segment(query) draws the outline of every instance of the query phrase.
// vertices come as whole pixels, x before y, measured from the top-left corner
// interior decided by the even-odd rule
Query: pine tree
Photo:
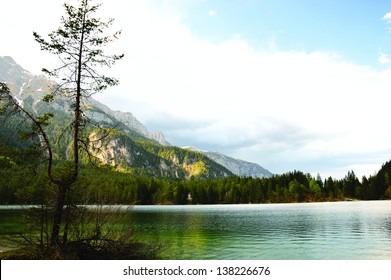
[[[60,171],[54,168],[52,148],[54,144],[49,140],[46,129],[53,115],[51,112],[37,117],[34,112],[29,112],[13,97],[5,85],[1,84],[1,107],[11,112],[16,111],[22,114],[32,124],[31,137],[39,137],[43,153],[47,159],[47,175],[51,183],[57,187],[57,195],[55,201],[50,243],[53,247],[67,243],[68,233],[68,221],[66,207],[68,197],[78,177],[80,165],[79,160],[82,149],[89,155],[89,140],[86,127],[92,124],[87,117],[85,106],[85,102],[93,95],[119,83],[117,79],[103,75],[99,73],[100,68],[113,66],[115,62],[123,58],[123,55],[106,55],[102,48],[119,37],[121,31],[106,36],[105,31],[112,26],[114,20],[110,19],[106,22],[95,16],[101,5],[90,5],[91,0],[79,0],[77,7],[64,3],[65,15],[61,19],[61,26],[49,34],[47,39],[33,32],[34,39],[40,44],[41,50],[46,51],[58,57],[60,63],[57,68],[50,70],[43,67],[42,71],[56,81],[57,85],[50,94],[44,96],[43,101],[48,102],[61,98],[67,98],[72,112],[72,122],[66,126],[71,129],[72,141],[72,155],[69,162],[64,162]],[[62,231],[62,241],[59,239]]]

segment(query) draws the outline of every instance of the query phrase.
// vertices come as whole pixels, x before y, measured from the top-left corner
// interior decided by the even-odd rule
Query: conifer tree
[[[108,55],[102,50],[106,45],[119,37],[121,30],[109,35],[106,34],[115,19],[110,19],[106,22],[102,21],[96,14],[102,5],[92,5],[90,0],[78,0],[78,6],[73,6],[69,4],[64,4],[65,14],[61,19],[61,26],[44,38],[35,32],[33,34],[35,41],[39,43],[41,50],[46,51],[56,56],[59,61],[59,66],[53,69],[42,68],[42,71],[57,82],[56,87],[42,99],[46,102],[51,102],[59,98],[66,98],[72,113],[72,122],[66,126],[71,129],[72,143],[72,155],[69,162],[64,163],[61,170],[55,170],[53,160],[53,145],[48,138],[46,128],[54,114],[46,113],[37,117],[34,112],[28,112],[11,94],[6,85],[1,84],[1,107],[11,111],[16,111],[22,114],[32,125],[31,135],[39,138],[43,153],[47,160],[47,175],[51,183],[57,187],[57,195],[55,201],[50,242],[53,247],[67,243],[68,220],[64,218],[64,211],[69,194],[78,177],[80,165],[80,153],[82,149],[89,153],[89,140],[85,130],[89,122],[84,105],[89,97],[119,83],[117,79],[103,75],[99,71],[104,67],[111,67],[119,60],[123,58],[123,54],[119,55]]]
[[[68,98],[73,111],[72,136],[72,151],[73,155],[72,162],[66,175],[56,178],[49,167],[48,176],[53,183],[58,186],[58,193],[54,215],[51,239],[52,244],[57,244],[63,220],[63,212],[66,201],[66,197],[77,178],[79,170],[80,149],[84,148],[88,153],[88,138],[84,137],[83,132],[88,122],[83,107],[83,102],[96,93],[118,84],[118,80],[99,73],[99,67],[112,67],[117,60],[123,59],[123,55],[106,55],[102,48],[120,36],[120,31],[110,35],[104,33],[112,24],[114,19],[104,22],[94,16],[101,5],[91,5],[89,0],[79,0],[79,6],[75,7],[68,4],[64,4],[66,15],[61,18],[61,26],[48,35],[48,40],[33,32],[35,40],[40,44],[41,49],[57,56],[61,63],[59,67],[51,70],[44,68],[43,72],[59,81],[59,86],[55,91],[44,97],[45,101],[50,102],[59,94],[65,94]],[[49,165],[50,167],[53,156],[49,156]],[[66,232],[64,232],[63,241],[66,242]]]

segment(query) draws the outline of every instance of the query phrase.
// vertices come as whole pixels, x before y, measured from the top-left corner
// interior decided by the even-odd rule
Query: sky
[[[122,38],[106,48],[107,53],[124,53],[126,57],[108,72],[122,83],[95,97],[115,110],[131,112],[152,132],[156,130],[162,131],[169,142],[177,146],[193,146],[201,150],[216,151],[230,156],[259,164],[275,174],[298,170],[327,178],[342,178],[352,169],[358,178],[375,174],[391,156],[390,102],[391,88],[391,2],[379,0],[211,0],[101,0],[99,15],[102,19],[115,18],[114,28],[122,30]],[[33,31],[45,35],[56,29],[64,12],[61,0],[12,0],[2,4],[0,56],[10,55],[26,69],[38,75],[41,68],[56,64],[55,57],[41,51],[31,35]]]

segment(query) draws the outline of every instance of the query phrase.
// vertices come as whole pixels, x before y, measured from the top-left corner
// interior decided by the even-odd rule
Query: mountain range
[[[92,152],[100,159],[101,163],[115,166],[119,169],[124,169],[143,174],[181,178],[220,178],[234,175],[250,177],[271,177],[272,173],[257,164],[240,160],[215,152],[206,152],[191,148],[181,148],[173,146],[166,140],[162,132],[156,132],[150,133],[147,129],[132,113],[116,111],[90,97],[85,104],[87,117],[104,128],[110,128],[112,132],[106,137],[102,138],[99,130],[91,131],[89,137],[94,145]],[[62,136],[64,129],[64,118],[70,118],[70,107],[65,98],[57,98],[55,102],[47,103],[41,100],[50,90],[50,86],[55,83],[42,75],[34,75],[25,69],[8,56],[0,57],[0,80],[8,85],[14,97],[25,107],[35,113],[52,112],[54,115],[49,128],[52,139],[62,138],[58,142],[56,150],[58,157],[67,157],[67,148],[70,144],[67,137]],[[9,140],[5,139],[9,129],[2,121],[0,127],[0,140],[3,145],[8,144],[12,145]]]

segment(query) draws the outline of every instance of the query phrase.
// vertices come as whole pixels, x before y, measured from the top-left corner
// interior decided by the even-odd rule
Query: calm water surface
[[[162,257],[166,259],[279,259],[298,260],[327,259],[331,260],[348,259],[386,259],[391,260],[391,201],[361,201],[359,202],[341,202],[319,203],[243,205],[206,205],[184,206],[135,206],[132,210],[129,217],[133,222],[137,234],[148,240],[158,239],[165,244],[169,245]],[[1,214],[5,212],[0,211],[0,228],[2,225]]]
[[[347,202],[291,204],[243,205],[155,206],[138,206],[133,209],[132,214],[136,230],[148,236],[157,236],[163,241],[169,242],[170,246],[163,256],[169,259],[324,259],[391,259],[391,201],[369,201],[367,202]]]

